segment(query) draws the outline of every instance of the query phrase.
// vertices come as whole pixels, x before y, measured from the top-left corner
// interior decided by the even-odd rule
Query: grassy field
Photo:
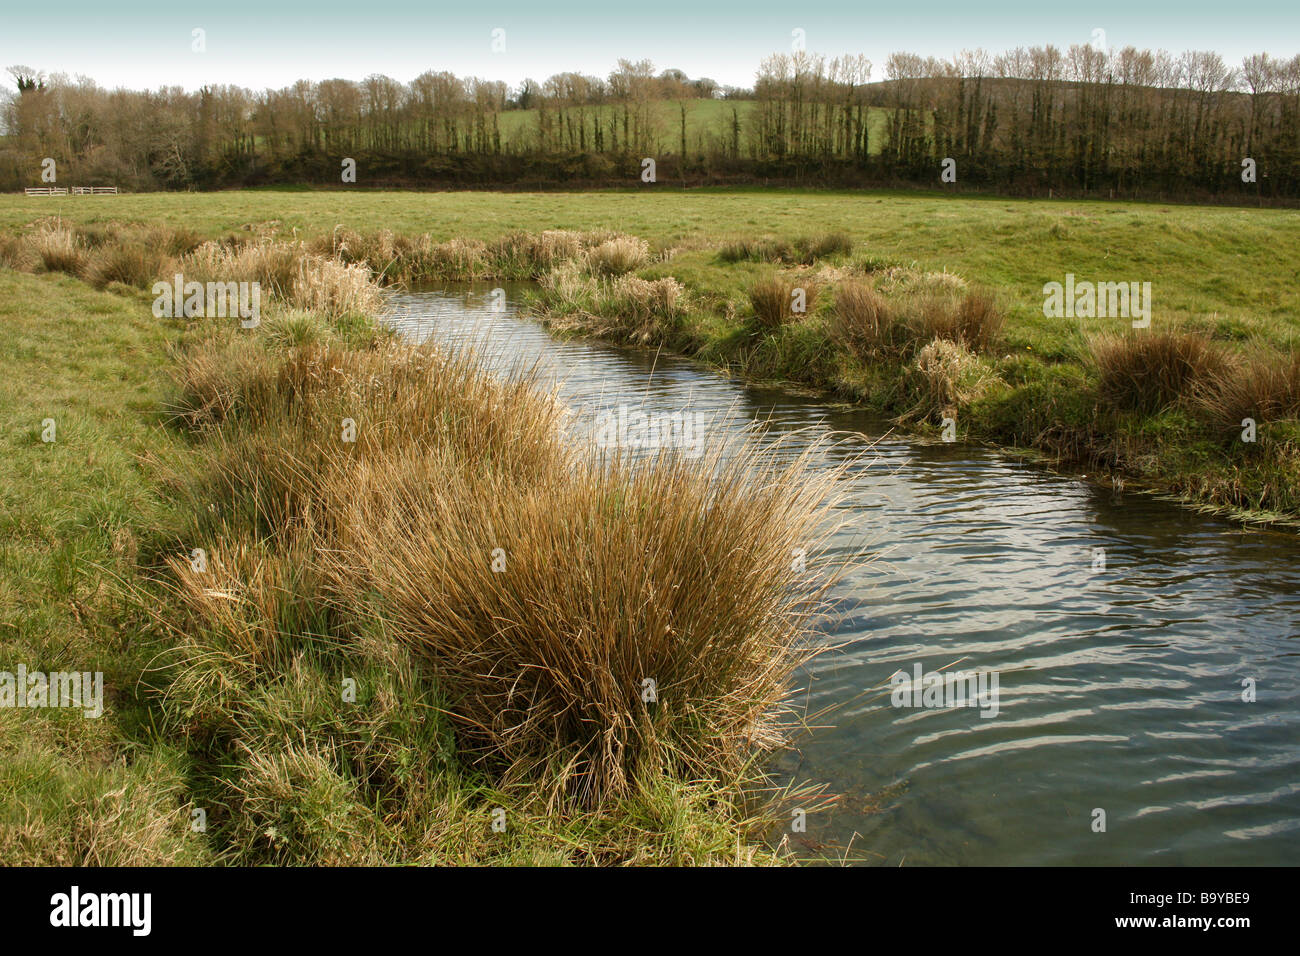
[[[118,577],[131,574],[143,537],[167,525],[164,505],[137,458],[170,439],[157,429],[162,393],[158,374],[165,341],[176,333],[131,299],[95,292],[76,280],[56,275],[33,277],[0,270],[0,320],[4,328],[0,416],[0,667],[11,673],[20,661],[33,670],[102,670],[110,715],[94,721],[66,711],[0,710],[0,843],[12,862],[126,864],[147,860],[199,864],[210,857],[201,841],[187,841],[186,778],[191,768],[182,745],[162,743],[151,732],[148,709],[140,705],[137,683],[151,656],[142,622],[116,585]],[[41,442],[42,421],[55,420],[54,442]]]
[[[759,106],[753,100],[734,100],[692,99],[686,101],[686,131],[688,151],[711,151],[727,144],[733,120],[738,120],[744,129],[749,129],[750,118]],[[539,120],[537,109],[505,111],[499,115],[503,142],[508,146],[525,146],[536,134]],[[660,140],[670,153],[680,152],[681,118],[678,104],[670,101],[655,101],[649,104]],[[621,122],[622,110],[612,106],[587,107],[584,112],[588,144],[593,143],[594,128],[598,123],[608,132],[611,121]],[[884,143],[891,110],[873,107],[868,109],[871,155],[878,155]],[[577,109],[568,109],[565,116],[576,127],[579,115]]]
[[[627,630],[628,615],[683,576],[715,573],[714,544],[779,569],[735,568],[740,579],[779,581],[786,539],[815,510],[801,485],[773,481],[780,503],[753,489],[727,502],[715,528],[630,503],[672,501],[695,516],[703,493],[692,473],[583,475],[549,437],[545,405],[487,381],[470,364],[431,367],[392,346],[373,325],[379,281],[536,278],[535,313],[558,331],[676,350],[737,375],[819,388],[926,432],[954,418],[958,438],[1017,448],[1261,519],[1300,517],[1300,215],[1284,211],[799,191],[679,191],[657,188],[627,192],[548,194],[263,191],[106,197],[0,198],[0,444],[0,669],[103,671],[108,713],[94,721],[56,710],[0,709],[0,846],[14,863],[655,862],[775,861],[746,792],[751,771],[731,746],[759,702],[775,700],[799,617],[778,594],[734,588],[735,605],[688,604]],[[209,279],[262,281],[271,310],[258,332],[152,316],[150,285],[177,270]],[[1152,283],[1152,328],[1132,331],[1126,318],[1045,318],[1042,285],[1065,278]],[[647,718],[633,692],[645,665],[619,648],[648,646],[689,620],[708,662],[665,643],[655,668],[694,703]],[[594,610],[546,549],[576,532],[590,536],[584,580],[604,574],[621,601]],[[554,676],[516,720],[475,658],[489,647],[502,673]],[[521,579],[486,573],[493,526],[524,538]],[[343,416],[385,425],[340,457],[334,432]],[[463,614],[464,628],[513,619],[526,643],[489,629],[466,644],[442,623]],[[196,539],[207,542],[216,579],[195,578],[184,558]],[[430,558],[449,540],[486,559],[466,566]],[[356,678],[367,710],[339,710],[337,686]],[[729,623],[789,620],[789,634]],[[598,709],[574,726],[563,718],[580,701]],[[1259,419],[1256,441],[1239,439],[1241,416]],[[424,518],[393,523],[385,501]],[[711,712],[708,700],[739,700],[738,712]],[[772,535],[743,543],[727,536],[758,528]],[[619,551],[650,536],[663,551]],[[807,292],[807,312],[788,310],[795,289]],[[492,828],[499,807],[513,823],[504,834]],[[410,528],[437,527],[437,548]],[[430,617],[429,594],[451,595]]]
[[[0,197],[0,231],[13,233],[48,215],[93,228],[112,222],[159,223],[207,237],[263,234],[320,242],[331,232],[355,234],[353,254],[419,279],[487,278],[497,272],[536,279],[549,269],[479,259],[458,265],[431,258],[409,262],[376,235],[487,245],[519,232],[613,230],[645,240],[649,253],[635,270],[645,280],[675,279],[684,291],[671,320],[629,335],[614,317],[596,314],[611,301],[540,301],[537,310],[558,329],[671,348],[742,375],[820,388],[922,429],[939,427],[942,408],[916,410],[927,389],[940,405],[956,409],[960,438],[1025,449],[1094,475],[1106,473],[1256,517],[1300,514],[1295,468],[1293,373],[1286,364],[1300,330],[1300,216],[1292,211],[1073,201],[1016,201],[955,195],[747,189],[681,191],[662,184],[628,191],[565,193],[278,191],[48,198]],[[915,292],[927,288],[988,290],[1000,318],[976,363],[959,354],[927,353],[928,371],[916,366],[923,345],[914,329],[891,348],[858,355],[840,334],[836,288],[858,279],[896,293],[902,325]],[[1104,339],[1129,331],[1123,318],[1046,317],[1043,286],[1070,274],[1081,280],[1151,282],[1151,332],[1173,340],[1130,343],[1127,352],[1106,349]],[[814,283],[822,292],[807,315],[754,335],[752,288],[773,277]],[[775,243],[837,234],[846,241],[837,252],[802,262],[763,253],[723,256],[725,247],[768,236]],[[1163,345],[1174,365],[1159,395],[1132,395],[1160,357],[1137,352]],[[1238,441],[1241,411],[1258,405],[1260,439],[1251,445]],[[1233,383],[1209,380],[1221,358],[1250,365]],[[970,381],[958,393],[932,379],[940,365]],[[1211,410],[1207,389],[1232,398]]]
[[[664,864],[781,862],[763,836],[772,826],[749,747],[772,732],[773,707],[807,645],[789,548],[809,538],[825,486],[743,457],[721,496],[707,477],[716,463],[659,462],[637,470],[585,465],[554,428],[555,408],[525,381],[499,383],[467,358],[405,348],[370,323],[380,290],[366,271],[274,245],[205,255],[186,234],[129,232],[39,247],[46,259],[82,276],[0,269],[2,409],[0,413],[0,672],[102,671],[104,716],[57,708],[0,707],[0,849],[11,864]],[[249,269],[269,292],[260,327],[244,332],[230,319],[155,319],[145,285],[171,262],[147,257],[155,245],[185,256],[185,268]],[[656,707],[641,697],[646,673],[659,680]],[[764,587],[728,586],[721,567]],[[719,599],[692,583],[704,575],[721,585]],[[338,435],[344,417],[358,422],[355,442]],[[574,582],[605,580],[600,601]]]
[[[73,223],[139,222],[181,226],[214,237],[253,224],[278,221],[282,233],[313,236],[343,225],[358,231],[389,229],[399,234],[488,239],[514,231],[614,229],[644,238],[654,245],[709,244],[755,235],[790,237],[836,231],[848,234],[860,255],[956,274],[995,287],[1006,297],[1012,343],[1054,349],[1080,329],[1076,322],[1045,320],[1041,314],[1043,283],[1062,280],[1066,274],[1152,281],[1157,323],[1189,318],[1220,324],[1224,335],[1286,341],[1300,328],[1300,215],[1288,210],[1256,210],[1077,201],[1013,201],[1003,199],[794,190],[678,190],[661,183],[641,190],[575,193],[247,191],[206,194],[150,194],[110,197],[0,197],[0,228],[14,229],[44,216],[60,216]],[[683,260],[683,269],[710,264],[706,255]]]

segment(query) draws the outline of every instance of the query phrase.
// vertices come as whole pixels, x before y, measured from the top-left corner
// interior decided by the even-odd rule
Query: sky
[[[1042,2],[981,3],[970,0],[869,0],[793,3],[787,0],[617,0],[542,3],[535,0],[494,0],[490,3],[390,0],[384,3],[223,0],[220,4],[179,2],[111,3],[68,0],[54,7],[8,0],[0,14],[0,68],[22,64],[44,72],[88,76],[104,87],[149,88],[229,83],[257,89],[285,87],[298,79],[359,78],[381,72],[404,82],[429,69],[518,83],[570,70],[606,77],[619,57],[652,60],[658,70],[675,66],[692,77],[709,76],[724,85],[749,86],[761,57],[791,50],[793,30],[803,30],[807,50],[830,56],[862,52],[874,62],[873,79],[881,78],[888,53],[903,50],[940,58],[979,46],[993,53],[1018,46],[1089,44],[1100,29],[1109,48],[1213,49],[1235,66],[1247,54],[1263,51],[1286,59],[1300,52],[1300,3],[1295,0],[1117,2],[1102,0],[1073,8]],[[504,50],[493,50],[493,30],[504,30]],[[195,52],[193,30],[203,30],[204,51]]]

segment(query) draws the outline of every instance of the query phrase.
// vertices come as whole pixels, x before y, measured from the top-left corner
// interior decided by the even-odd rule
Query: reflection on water
[[[561,342],[516,315],[517,290],[507,287],[506,308],[492,312],[486,286],[395,297],[392,320],[412,338],[478,342],[499,369],[535,363],[582,422],[622,405],[654,413],[701,412],[718,427],[738,429],[761,419],[797,447],[828,431],[862,432],[876,446],[847,476],[852,524],[834,543],[840,554],[858,554],[866,543],[876,558],[844,579],[832,596],[839,612],[826,627],[833,649],[814,660],[802,676],[808,713],[836,707],[778,768],[795,779],[824,783],[841,798],[832,810],[811,815],[795,846],[853,848],[853,855],[883,864],[1283,864],[1300,859],[1300,691],[1297,679],[1300,626],[1300,539],[1282,533],[1248,532],[1143,495],[1116,495],[965,445],[920,443],[889,434],[868,416],[777,391],[740,385],[683,360],[580,342]],[[982,719],[978,708],[900,709],[890,706],[889,677],[919,663],[926,672],[954,668],[999,674],[999,713]],[[1092,832],[1096,808],[1106,811],[1106,833]],[[827,448],[824,460],[860,452],[859,448]],[[1243,702],[1243,681],[1250,679],[1258,700]]]

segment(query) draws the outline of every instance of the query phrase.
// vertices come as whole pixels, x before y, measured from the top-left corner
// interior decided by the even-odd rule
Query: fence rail
[[[119,193],[116,186],[97,187],[73,186],[70,191],[68,187],[47,186],[49,187],[27,187],[24,191],[27,196],[52,196],[73,194],[74,195],[115,195]]]

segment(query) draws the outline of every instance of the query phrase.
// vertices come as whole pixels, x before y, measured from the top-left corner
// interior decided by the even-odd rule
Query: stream
[[[1145,494],[1113,492],[973,445],[924,441],[895,433],[868,415],[781,390],[745,385],[682,358],[550,336],[541,325],[520,316],[520,286],[506,285],[504,300],[481,284],[394,295],[389,319],[410,339],[477,343],[488,363],[502,370],[534,364],[581,418],[625,406],[654,413],[701,412],[712,429],[741,429],[761,418],[771,434],[787,433],[781,452],[792,454],[827,431],[861,433],[862,440],[824,449],[820,462],[860,456],[844,480],[851,527],[831,541],[836,554],[872,556],[835,586],[825,640],[833,647],[799,673],[797,703],[810,714],[831,708],[773,767],[782,779],[815,782],[840,797],[831,808],[807,815],[806,831],[789,834],[795,851],[881,865],[1274,865],[1300,862],[1300,538],[1285,532],[1249,530]],[[923,674],[963,670],[997,676],[996,694],[964,707],[893,707],[890,678],[919,666]]]

